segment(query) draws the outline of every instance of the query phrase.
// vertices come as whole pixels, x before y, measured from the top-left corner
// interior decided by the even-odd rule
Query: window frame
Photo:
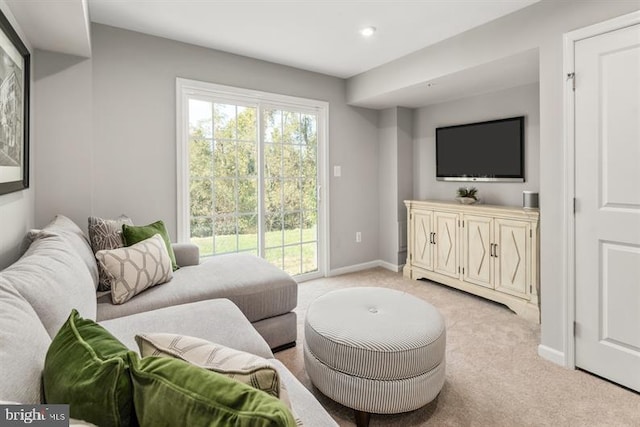
[[[215,102],[226,102],[241,105],[258,107],[258,150],[260,158],[263,156],[264,144],[262,140],[263,123],[261,110],[265,108],[292,108],[299,112],[317,114],[318,149],[317,154],[318,205],[317,209],[318,217],[318,271],[302,274],[294,277],[299,282],[327,275],[329,259],[329,219],[328,152],[329,106],[328,102],[235,87],[177,77],[176,82],[176,177],[177,242],[190,243],[189,183],[190,179],[189,158],[189,99],[215,100]],[[260,220],[259,231],[259,251],[262,252],[262,225]],[[263,190],[263,176],[258,177],[259,195]],[[263,207],[259,200],[259,211],[261,215]]]

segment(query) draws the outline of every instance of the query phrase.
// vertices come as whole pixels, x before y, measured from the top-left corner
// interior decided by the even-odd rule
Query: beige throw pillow
[[[177,358],[192,364],[228,377],[279,398],[292,411],[297,425],[302,427],[302,423],[292,409],[287,390],[281,381],[277,370],[266,359],[252,354],[194,337],[165,333],[137,334],[135,338],[142,357],[157,356]]]
[[[121,304],[150,287],[167,282],[173,277],[172,265],[164,241],[160,235],[156,234],[150,238],[128,247],[110,250],[101,250],[96,253],[96,259],[109,277],[111,284],[111,296],[114,304]]]

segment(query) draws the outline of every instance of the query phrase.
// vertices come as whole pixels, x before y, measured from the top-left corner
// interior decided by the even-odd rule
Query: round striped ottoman
[[[431,304],[405,293],[385,288],[364,287],[344,289],[330,292],[318,298],[309,306],[305,321],[305,341],[304,352],[305,368],[313,384],[326,396],[356,411],[358,425],[367,425],[370,413],[386,414],[406,412],[422,407],[436,397],[444,384],[445,374],[445,351],[446,335],[443,317]]]

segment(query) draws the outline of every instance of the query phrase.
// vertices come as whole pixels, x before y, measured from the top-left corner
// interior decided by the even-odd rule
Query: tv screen
[[[524,116],[511,118],[453,126],[436,128],[436,174],[438,180],[451,181],[497,181],[524,182]]]

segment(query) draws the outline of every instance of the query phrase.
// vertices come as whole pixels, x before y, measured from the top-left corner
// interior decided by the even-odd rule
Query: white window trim
[[[208,98],[213,97],[243,104],[258,104],[262,106],[292,107],[298,110],[304,110],[318,114],[318,188],[319,195],[318,248],[319,258],[318,273],[303,274],[295,277],[299,282],[317,277],[326,277],[329,261],[329,211],[328,161],[329,133],[329,106],[328,102],[235,87],[181,78],[176,78],[176,144],[177,198],[176,202],[177,216],[177,242],[189,243],[189,184],[188,143],[189,139],[188,130],[188,101],[190,97],[204,96]]]

